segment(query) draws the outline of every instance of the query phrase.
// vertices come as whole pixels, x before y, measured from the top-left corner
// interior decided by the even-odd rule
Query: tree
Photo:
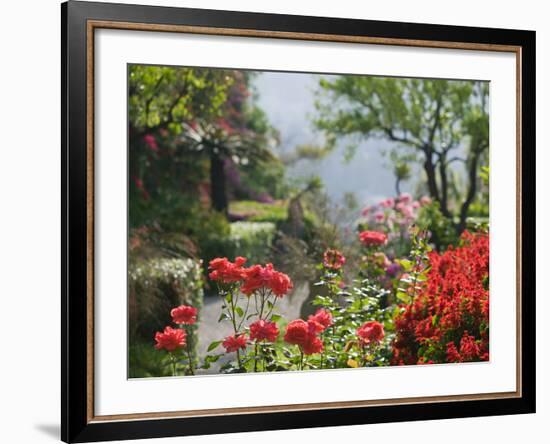
[[[396,184],[409,174],[405,165],[417,159],[421,162],[426,178],[426,187],[432,198],[437,201],[444,216],[452,220],[458,232],[463,231],[470,206],[474,202],[480,179],[479,174],[480,167],[487,164],[489,143],[488,112],[488,86],[487,82],[412,79],[380,78],[350,75],[320,80],[320,98],[317,104],[318,114],[315,123],[325,134],[329,146],[334,147],[339,136],[356,136],[356,141],[368,138],[383,138],[397,143],[400,149],[393,149],[392,158],[396,167],[394,171],[400,175]],[[455,162],[463,163],[465,171],[465,183],[461,192],[452,193],[460,188],[453,176],[453,166]],[[350,145],[349,155],[353,156],[357,147],[356,143]]]
[[[224,163],[228,161],[238,163],[249,163],[260,162],[272,156],[269,146],[273,139],[271,130],[262,112],[254,104],[250,105],[248,86],[249,74],[238,71],[221,69],[164,67],[132,65],[129,70],[129,136],[131,152],[130,159],[130,174],[134,181],[134,189],[147,199],[152,192],[164,197],[185,191],[189,194],[190,182],[195,177],[200,183],[206,164],[212,207],[222,213],[226,213],[228,204]]]

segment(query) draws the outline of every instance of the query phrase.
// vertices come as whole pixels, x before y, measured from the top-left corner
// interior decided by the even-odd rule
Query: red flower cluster
[[[227,284],[239,282],[243,279],[245,270],[243,266],[246,261],[246,258],[240,257],[236,257],[234,263],[229,261],[226,257],[222,258],[215,258],[209,262],[209,271],[210,269],[209,277],[211,280],[221,282],[219,283]]]
[[[371,344],[377,344],[385,337],[384,328],[382,324],[376,321],[368,321],[358,328],[356,332],[361,342],[366,345]]]
[[[323,263],[325,267],[329,269],[336,270],[340,269],[345,263],[346,259],[339,250],[332,249],[327,249],[323,255]]]
[[[240,289],[244,294],[249,295],[262,288],[269,288],[277,297],[282,297],[286,294],[294,287],[288,275],[285,274],[274,269],[272,264],[268,263],[264,267],[260,265],[255,265],[245,270],[244,277],[244,282]]]
[[[366,246],[378,246],[385,245],[387,241],[387,235],[381,232],[375,231],[363,231],[359,233],[359,238],[362,243]]]
[[[441,255],[436,252],[430,253],[430,269],[427,282],[416,296],[412,304],[406,306],[404,311],[395,318],[396,338],[393,344],[393,364],[439,363],[452,362],[485,361],[489,359],[489,238],[487,234],[473,234],[466,232],[461,237],[462,246],[455,248],[451,247]]]
[[[198,310],[194,307],[185,305],[180,306],[175,308],[171,310],[171,314],[173,322],[177,324],[191,325],[195,324],[197,318],[197,314]]]
[[[247,259],[242,257],[236,257],[235,262],[231,262],[226,258],[216,258],[209,262],[210,279],[225,284],[242,283],[240,290],[248,296],[263,288],[271,290],[277,297],[283,297],[293,288],[293,284],[289,276],[274,269],[273,265],[269,263],[264,266],[258,265],[254,265],[248,268],[244,268],[243,266]]]
[[[322,352],[323,348],[323,341],[316,335],[325,329],[322,324],[316,321],[312,320],[305,321],[301,319],[298,319],[290,322],[287,326],[284,339],[288,344],[298,345],[304,354],[309,355]]]
[[[275,322],[262,320],[258,320],[249,325],[250,333],[250,339],[257,341],[267,340],[269,342],[275,342],[279,334],[279,330]]]
[[[308,322],[315,324],[315,329],[318,334],[333,324],[332,316],[330,312],[320,307],[315,314],[308,317]]]
[[[234,352],[240,349],[246,349],[247,340],[247,336],[244,334],[237,335],[227,336],[222,343],[222,345],[225,349],[227,353]]]
[[[186,332],[182,329],[174,329],[170,326],[166,326],[163,332],[157,332],[155,335],[155,342],[156,340],[155,348],[159,350],[164,349],[170,352],[174,351],[185,346],[186,344]]]

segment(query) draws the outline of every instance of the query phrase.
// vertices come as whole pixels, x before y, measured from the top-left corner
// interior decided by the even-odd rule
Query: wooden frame
[[[535,235],[535,180],[533,171],[535,160],[535,32],[293,16],[79,2],[71,1],[62,5],[62,249],[62,439],[67,442],[76,442],[322,426],[535,412],[535,273],[534,269]],[[97,28],[310,40],[512,52],[516,54],[517,66],[517,245],[517,392],[501,393],[312,404],[105,416],[94,416],[94,328],[93,289],[94,261],[93,253],[94,217],[94,57],[93,36]],[[522,118],[524,110],[528,110],[529,119]]]

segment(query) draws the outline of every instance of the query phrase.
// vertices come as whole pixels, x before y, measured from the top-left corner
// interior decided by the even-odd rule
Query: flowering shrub
[[[203,292],[202,267],[200,262],[192,259],[179,259],[156,258],[145,260],[141,259],[130,262],[128,280],[129,285],[128,304],[131,330],[130,331],[130,340],[131,346],[145,341],[149,342],[157,330],[172,322],[174,315],[171,311],[174,307],[178,307],[184,305],[200,309],[203,303]],[[196,316],[191,313],[178,312],[177,316],[182,320],[194,318],[195,322],[187,329],[187,342],[192,354],[196,358],[197,332]]]
[[[409,193],[403,193],[396,198],[387,198],[382,200],[376,204],[368,206],[362,210],[362,219],[360,222],[360,229],[376,230],[377,232],[384,233],[387,237],[388,250],[392,257],[397,257],[407,254],[410,247],[409,227],[414,224],[419,216],[421,208],[428,206],[432,203],[428,196],[424,196],[415,201]]]
[[[181,305],[170,310],[172,322],[181,328],[175,329],[169,326],[155,334],[156,349],[166,353],[173,368],[172,374],[195,374],[195,370],[206,370],[223,356],[222,373],[296,370],[483,361],[489,359],[489,301],[488,292],[489,242],[487,233],[463,233],[458,247],[450,247],[443,253],[433,252],[429,242],[429,234],[413,225],[407,232],[411,246],[409,257],[389,260],[383,250],[386,246],[387,237],[385,233],[369,230],[360,232],[359,238],[364,254],[358,275],[348,283],[344,273],[346,259],[340,251],[329,248],[324,252],[322,261],[318,266],[321,276],[315,287],[321,289],[311,302],[318,309],[306,319],[295,319],[286,323],[276,311],[276,303],[292,291],[293,283],[290,276],[276,269],[271,263],[247,265],[247,259],[238,255],[233,261],[218,257],[209,262],[209,276],[223,302],[219,322],[230,322],[233,332],[208,346],[208,354],[196,369],[187,336],[197,321],[198,312],[195,306]],[[393,265],[398,267],[391,278],[392,285],[384,285]]]
[[[452,362],[485,361],[489,359],[489,234],[472,234],[465,231],[461,238],[461,246],[456,248],[450,247],[442,255],[435,252],[428,252],[429,261],[426,279],[417,283],[418,290],[409,303],[402,306],[402,311],[396,318],[395,323],[397,335],[393,347],[392,364],[422,364]]]

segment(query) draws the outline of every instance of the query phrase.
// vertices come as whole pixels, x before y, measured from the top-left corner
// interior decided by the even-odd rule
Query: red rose
[[[209,262],[209,271],[210,269],[209,277],[211,280],[220,282],[225,284],[238,282],[242,280],[244,276],[244,270],[242,267],[246,261],[246,258],[240,257],[236,257],[234,263],[230,262],[227,258],[216,258]]]
[[[308,321],[313,322],[321,326],[317,328],[317,332],[321,332],[332,325],[333,321],[332,316],[330,312],[324,309],[320,308],[316,312],[315,314],[308,317]]]
[[[359,235],[360,241],[366,246],[377,246],[384,245],[387,241],[387,237],[385,233],[374,231],[362,231]]]
[[[382,324],[376,321],[370,321],[365,323],[357,329],[357,334],[361,341],[366,344],[375,343],[379,343],[384,337],[384,328]]]
[[[297,345],[303,345],[307,341],[310,334],[310,327],[307,322],[301,319],[297,319],[288,323],[284,337],[284,339],[287,343]]]
[[[290,322],[287,326],[284,339],[287,343],[299,346],[303,353],[308,354],[312,354],[321,352],[323,348],[323,343],[316,335],[321,324],[314,321],[309,321],[307,322],[301,319],[298,319]]]
[[[276,271],[271,263],[267,263],[264,267],[260,265],[255,265],[244,270],[244,282],[240,289],[244,294],[249,295],[262,288],[269,288],[276,296],[281,297],[285,295],[293,286],[292,282],[286,274]]]
[[[197,318],[197,314],[198,310],[191,306],[182,305],[171,310],[171,314],[173,322],[177,324],[181,324],[190,325],[195,324]]]
[[[245,334],[228,336],[223,341],[222,345],[225,349],[227,353],[234,352],[240,349],[245,349],[247,344],[247,337]]]
[[[341,268],[345,264],[346,260],[342,253],[337,250],[333,249],[327,249],[323,255],[323,263],[325,267],[330,269],[337,270]]]
[[[244,270],[244,282],[242,286],[241,285],[241,290],[244,294],[249,295],[262,288],[267,288],[274,272],[272,264],[267,264],[264,268],[260,265],[255,265],[248,268]]]
[[[323,348],[323,342],[317,337],[313,335],[310,335],[310,336],[306,342],[301,346],[304,354],[309,355],[322,352]]]
[[[269,342],[275,342],[279,334],[279,330],[276,323],[274,322],[262,320],[258,320],[250,325],[250,339],[258,341],[266,340]]]
[[[272,275],[271,279],[269,283],[269,286],[273,293],[278,297],[282,297],[286,294],[293,288],[293,284],[291,280],[288,275],[284,274],[285,273],[275,271]]]
[[[174,329],[168,326],[166,326],[163,332],[157,332],[155,335],[155,342],[156,340],[155,348],[159,350],[164,349],[170,352],[174,351],[185,346],[186,344],[186,332],[182,329]]]

